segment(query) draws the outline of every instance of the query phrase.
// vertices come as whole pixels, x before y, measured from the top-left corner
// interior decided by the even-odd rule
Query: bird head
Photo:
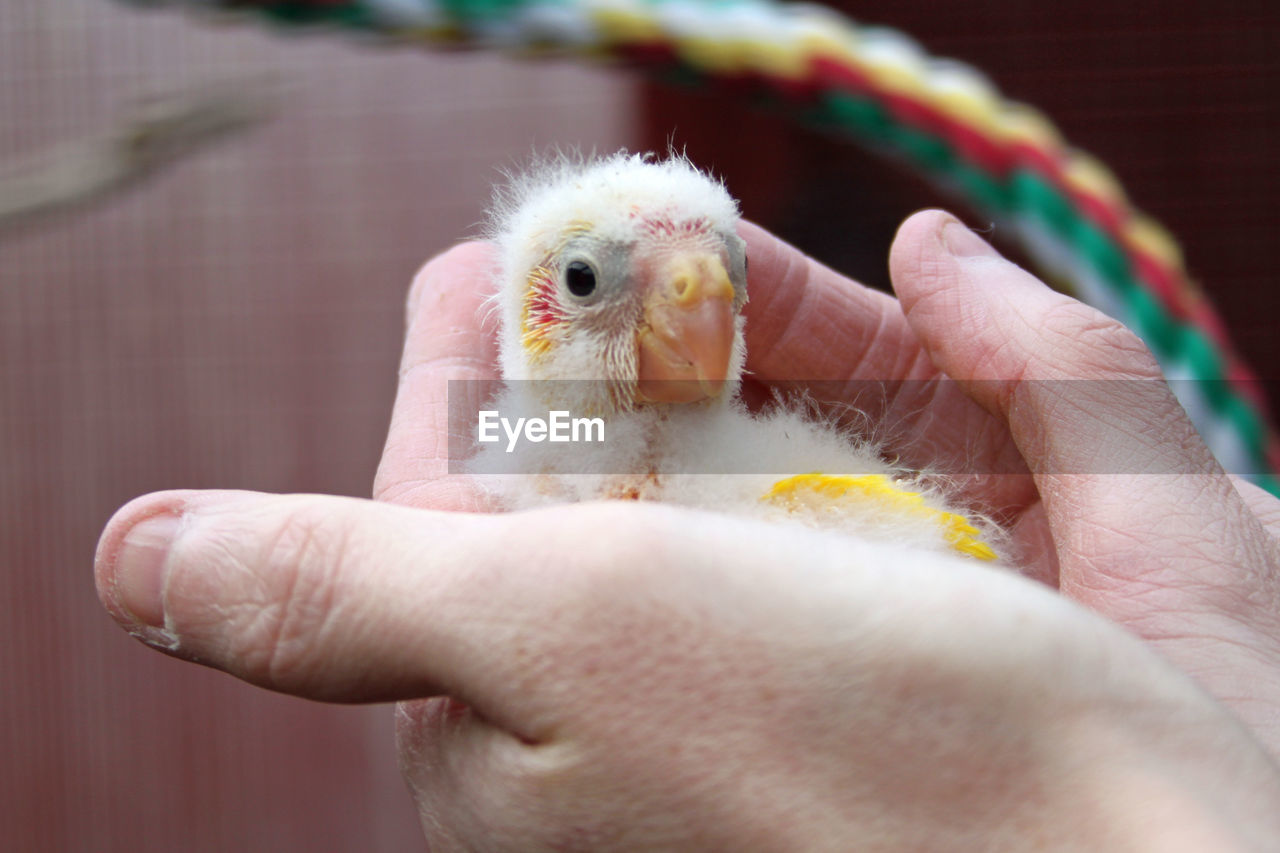
[[[499,198],[492,232],[501,252],[502,367],[505,379],[588,381],[546,383],[556,404],[587,414],[604,414],[655,405],[693,403],[724,398],[741,374],[745,357],[742,310],[747,298],[745,244],[735,231],[739,209],[722,185],[681,158],[662,160],[624,153],[583,163],[563,158],[540,166],[514,181]]]

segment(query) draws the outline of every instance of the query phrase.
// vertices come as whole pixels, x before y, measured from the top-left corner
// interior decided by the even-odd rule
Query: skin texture
[[[589,504],[507,515],[488,514],[475,483],[447,475],[446,381],[495,375],[494,331],[478,324],[490,249],[466,244],[426,264],[412,287],[398,397],[373,500],[219,492],[167,492],[141,497],[120,510],[104,530],[95,567],[102,602],[121,624],[151,645],[273,689],[332,702],[397,701],[401,762],[433,849],[1257,850],[1280,847],[1280,628],[1277,500],[1220,472],[1177,405],[1155,382],[1135,401],[1124,382],[1085,382],[1065,399],[1059,383],[1022,380],[1158,378],[1154,360],[1130,332],[1019,271],[946,214],[927,211],[904,223],[889,258],[899,302],[839,277],[749,224],[748,369],[761,379],[813,378],[836,413],[865,379],[918,379],[872,401],[872,416],[917,428],[918,440],[893,447],[908,463],[939,456],[1022,473],[969,477],[960,486],[1010,526],[1031,578],[965,560],[648,504]],[[1101,461],[1184,473],[1092,474]]]

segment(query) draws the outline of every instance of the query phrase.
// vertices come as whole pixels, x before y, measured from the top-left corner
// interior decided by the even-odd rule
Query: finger
[[[432,509],[465,510],[484,508],[484,498],[469,477],[448,477],[450,460],[449,393],[466,395],[482,393],[480,381],[497,377],[497,345],[493,326],[487,323],[486,302],[493,293],[494,265],[492,246],[468,242],[429,261],[416,276],[408,300],[405,344],[399,374],[399,383],[388,436],[374,486],[376,499]],[[466,410],[471,401],[453,401],[458,410]]]
[[[1261,487],[1237,475],[1232,475],[1231,479],[1245,503],[1272,537],[1280,540],[1280,499]]]
[[[1159,366],[1140,340],[1116,321],[1051,289],[1010,263],[952,217],[936,211],[917,215],[903,224],[890,255],[893,280],[908,319],[933,360],[981,404],[1008,421],[1012,437],[1032,465],[1060,554],[1060,588],[1151,637],[1187,630],[1180,622],[1189,612],[1229,618],[1229,625],[1271,630],[1278,596],[1274,554],[1268,552],[1260,525],[1221,470],[1162,379]]]
[[[748,244],[750,298],[747,304],[746,340],[750,371],[764,379],[844,382],[852,378],[881,379],[931,379],[938,371],[929,363],[895,299],[851,280],[826,267],[752,223],[743,223],[739,231]]]
[[[496,724],[534,740],[538,736],[535,691],[527,687],[541,672],[539,641],[557,634],[546,627],[557,599],[569,585],[547,575],[563,563],[539,557],[542,542],[555,554],[560,544],[541,527],[532,531],[519,517],[434,513],[360,500],[322,496],[279,496],[240,492],[165,492],[137,499],[120,510],[108,524],[99,544],[94,569],[100,596],[110,613],[135,636],[168,653],[220,669],[269,689],[325,701],[366,702],[449,694],[475,707]],[[510,572],[511,552],[502,541],[522,555],[520,572]]]
[[[937,471],[959,483],[967,498],[1002,521],[1010,521],[1035,499],[1035,489],[1002,421],[980,407],[941,374],[921,345],[896,299],[857,283],[829,269],[755,225],[745,222],[739,231],[748,244],[750,298],[746,308],[747,369],[766,383],[797,383],[837,418],[856,410],[846,424],[859,429],[871,422],[871,436],[907,467]]]

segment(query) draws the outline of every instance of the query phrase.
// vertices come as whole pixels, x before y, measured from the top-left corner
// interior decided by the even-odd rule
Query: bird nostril
[[[672,285],[675,296],[682,299],[690,286],[690,278],[683,276],[675,278]]]

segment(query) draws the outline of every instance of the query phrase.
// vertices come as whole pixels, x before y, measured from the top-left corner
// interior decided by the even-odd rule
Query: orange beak
[[[644,296],[643,321],[638,331],[638,398],[644,402],[687,403],[718,396],[727,378],[733,351],[736,312],[734,289],[723,264],[716,256],[700,255],[679,255],[662,265],[655,284]]]

